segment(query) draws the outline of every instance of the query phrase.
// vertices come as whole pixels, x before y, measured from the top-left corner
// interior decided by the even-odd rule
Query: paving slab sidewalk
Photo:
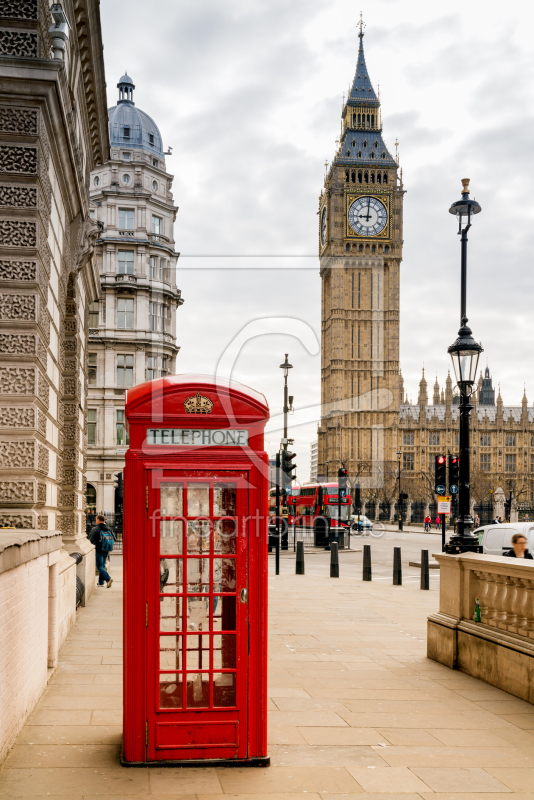
[[[79,611],[77,623],[61,650],[60,664],[0,772],[0,797],[4,800],[28,797],[34,800],[161,797],[170,800],[214,800],[228,794],[236,800],[305,800],[356,800],[356,795],[375,795],[382,800],[426,800],[438,796],[445,800],[499,798],[512,793],[523,800],[534,793],[534,707],[468,676],[450,670],[426,658],[426,616],[438,606],[437,589],[421,592],[415,584],[396,587],[380,582],[362,583],[360,565],[345,568],[340,579],[329,579],[327,561],[311,575],[271,575],[269,645],[269,752],[273,766],[263,769],[125,769],[120,766],[122,679],[122,587],[120,569],[114,558],[112,588],[96,590],[87,607]]]

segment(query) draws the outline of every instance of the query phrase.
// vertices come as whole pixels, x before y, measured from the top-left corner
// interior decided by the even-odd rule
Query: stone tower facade
[[[92,511],[116,513],[115,524],[119,525],[122,506],[120,477],[128,444],[124,415],[125,393],[129,387],[168,374],[174,374],[176,357],[179,348],[176,344],[176,314],[183,301],[175,282],[178,254],[175,250],[173,227],[177,212],[171,191],[173,178],[167,171],[161,135],[155,122],[134,104],[134,84],[130,76],[124,75],[117,85],[120,94],[117,105],[109,109],[109,125],[111,157],[91,174],[91,213],[102,228],[96,247],[101,298],[90,306],[87,357],[88,383],[88,441],[87,502]]]
[[[402,388],[399,373],[399,290],[402,238],[403,186],[396,159],[389,152],[382,137],[380,101],[372,86],[364,57],[362,24],[360,25],[358,58],[353,82],[342,112],[342,126],[338,148],[325,178],[324,188],[319,199],[319,246],[322,287],[322,361],[321,365],[322,409],[319,431],[318,477],[327,475],[334,476],[343,461],[352,478],[358,477],[363,488],[380,482],[388,469],[396,468],[397,435]]]

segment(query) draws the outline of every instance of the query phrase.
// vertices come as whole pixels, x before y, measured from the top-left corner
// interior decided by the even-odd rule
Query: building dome
[[[108,110],[110,143],[111,147],[116,146],[142,149],[152,154],[162,156],[163,150],[161,134],[151,117],[136,107],[133,101],[133,92],[135,86],[131,77],[125,74],[116,85],[119,89],[119,97],[117,105]]]

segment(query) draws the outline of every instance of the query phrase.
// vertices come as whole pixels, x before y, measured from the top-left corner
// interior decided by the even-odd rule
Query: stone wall
[[[58,609],[61,536],[57,531],[42,532],[26,530],[22,531],[0,531],[0,650],[0,763],[2,762],[39,698],[46,684],[49,670],[57,665],[57,656],[60,640],[59,631],[60,615],[71,608],[75,611],[75,561],[66,554],[70,562],[62,564],[62,610]]]

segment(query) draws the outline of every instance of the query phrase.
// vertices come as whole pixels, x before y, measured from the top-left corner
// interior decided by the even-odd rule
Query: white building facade
[[[310,450],[310,483],[317,483],[318,473],[318,440],[316,440],[311,443]]]
[[[176,313],[183,301],[176,283],[176,267],[179,254],[175,250],[173,227],[177,212],[171,192],[173,176],[167,173],[161,135],[154,121],[135,106],[133,99],[134,83],[127,74],[118,82],[119,98],[117,105],[109,110],[110,159],[91,174],[92,215],[103,227],[96,246],[101,288],[100,299],[89,307],[88,380],[88,425],[87,508],[93,511],[122,515],[122,473],[128,442],[124,416],[125,393],[131,386],[175,372],[175,361],[179,348],[176,344]]]

